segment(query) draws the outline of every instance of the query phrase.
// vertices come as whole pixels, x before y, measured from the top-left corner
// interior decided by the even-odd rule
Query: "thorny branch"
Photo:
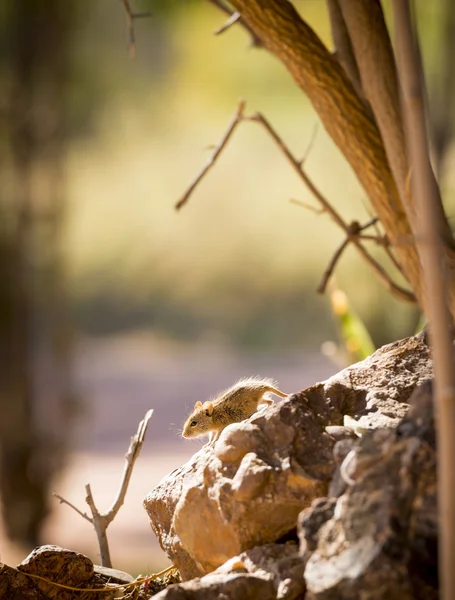
[[[280,149],[300,178],[322,207],[319,213],[326,212],[337,225],[345,232],[347,239],[337,251],[331,262],[332,268],[328,267],[325,274],[328,274],[327,282],[337,261],[341,255],[348,242],[352,242],[364,258],[368,262],[387,289],[400,299],[410,302],[417,302],[414,294],[392,281],[389,275],[385,270],[368,252],[361,242],[361,237],[358,233],[354,235],[352,229],[352,224],[348,224],[313,183],[304,170],[303,165],[306,157],[302,160],[296,159],[287,146],[266,118],[262,114],[244,115],[245,101],[241,99],[226,131],[220,140],[215,146],[205,165],[193,180],[182,197],[174,207],[178,210],[187,202],[197,186],[214,164],[229,140],[236,127],[243,121],[250,121],[260,124],[266,131]],[[377,221],[373,221],[366,225],[370,226]],[[325,288],[327,283],[325,282],[322,292]],[[321,290],[322,282],[318,290]]]
[[[149,12],[134,13],[131,8],[128,0],[122,0],[126,15],[128,34],[128,46],[130,58],[135,58],[136,54],[135,36],[134,25],[134,21],[141,18],[145,18],[150,16]]]
[[[144,441],[149,421],[154,411],[149,409],[144,418],[139,424],[137,432],[131,439],[130,445],[125,456],[125,463],[124,470],[116,498],[108,511],[104,513],[100,513],[95,504],[90,484],[86,484],[86,501],[90,509],[91,517],[79,509],[70,502],[57,493],[52,494],[62,503],[66,504],[94,526],[98,539],[100,550],[102,565],[106,567],[112,567],[106,531],[109,524],[113,521],[124,502],[130,480],[135,462],[139,455]]]

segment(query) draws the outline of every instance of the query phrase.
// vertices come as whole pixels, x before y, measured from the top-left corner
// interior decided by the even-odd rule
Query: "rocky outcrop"
[[[156,600],[215,598],[227,598],[276,600],[277,597],[283,600],[293,600],[303,597],[305,586],[303,578],[303,563],[298,554],[298,546],[295,541],[281,544],[269,544],[246,551],[228,561],[214,572],[201,578],[196,578],[185,583],[171,586],[156,596]]]
[[[363,468],[370,469],[372,457],[362,466],[359,457],[367,450],[363,447],[351,454],[354,442],[351,435],[340,441],[333,428],[340,431],[344,415],[349,415],[358,421],[363,430],[396,426],[406,413],[410,396],[414,389],[432,374],[431,360],[424,332],[416,336],[383,347],[367,359],[342,371],[328,380],[291,396],[245,421],[227,427],[214,447],[205,447],[183,466],[170,474],[148,495],[144,502],[152,527],[165,551],[180,571],[183,579],[198,577],[213,571],[232,557],[257,546],[274,542],[295,527],[299,513],[319,498],[327,496],[330,482],[330,495],[341,495],[347,487],[345,479],[339,475],[339,465],[347,463],[352,473],[346,479],[356,486]],[[365,435],[361,444],[385,444],[392,431]],[[401,451],[407,458],[412,450],[403,448],[387,459],[388,470],[401,466]],[[322,594],[316,585],[317,569],[310,561],[308,584],[310,594]],[[349,507],[351,488],[345,498],[346,506],[339,499],[335,510],[338,520]],[[334,502],[329,500],[322,513],[327,517]],[[320,541],[313,532],[314,553],[318,552]],[[385,469],[373,482],[380,486],[380,478],[388,475]],[[370,487],[364,494],[365,506],[369,506],[366,496],[372,492]],[[382,449],[377,449],[378,461],[382,460]],[[419,461],[430,459],[419,455]]]
[[[436,458],[431,387],[427,382],[413,396],[413,408],[396,429],[381,429],[366,435],[353,447],[348,476],[352,483],[338,499],[319,500],[310,508],[303,511],[299,518],[299,531],[302,556],[307,559],[304,576],[307,587],[306,600],[350,599],[364,597],[375,599],[437,599],[437,529]]]

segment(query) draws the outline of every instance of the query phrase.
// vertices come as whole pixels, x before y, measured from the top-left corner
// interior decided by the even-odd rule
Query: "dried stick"
[[[237,22],[240,18],[240,13],[236,12],[234,12],[223,25],[216,29],[214,32],[215,35],[219,35],[224,32]]]
[[[341,256],[343,252],[349,244],[350,240],[348,236],[342,243],[336,251],[333,256],[329,264],[324,273],[321,281],[317,289],[317,293],[324,294],[329,281],[332,275],[336,265]]]
[[[91,517],[77,508],[70,502],[58,494],[52,494],[62,503],[66,504],[94,526],[97,535],[102,566],[108,567],[112,567],[110,554],[106,531],[109,524],[113,521],[124,502],[135,462],[139,455],[144,441],[149,422],[154,410],[149,410],[139,425],[137,432],[131,439],[130,445],[125,456],[125,466],[121,481],[116,498],[108,511],[104,513],[100,513],[95,504],[90,484],[86,484],[86,500],[91,512]]]
[[[308,210],[316,214],[316,215],[320,215],[324,213],[326,211],[322,208],[319,209],[305,202],[295,199],[291,198],[289,203],[295,204],[293,205],[299,206]]]
[[[423,76],[420,61],[417,35],[408,0],[394,0],[393,5],[396,28],[396,42],[399,74],[402,86],[402,101],[407,147],[412,166],[413,195],[416,201],[418,234],[416,238],[423,268],[424,296],[424,308],[429,324],[430,340],[434,364],[434,393],[437,417],[438,449],[437,457],[439,526],[439,570],[441,585],[441,596],[446,600],[455,599],[455,471],[453,467],[453,459],[455,455],[455,375],[452,339],[450,327],[453,322],[449,308],[449,270],[443,247],[443,232],[439,216],[440,200],[438,187],[430,164],[428,139],[426,127]]]
[[[361,232],[368,228],[376,223],[377,219],[375,216],[362,226],[357,221],[353,221],[348,227],[350,233],[347,236],[340,246],[336,251],[324,273],[320,283],[317,289],[317,293],[324,294],[330,278],[333,274],[335,267],[343,252],[354,238],[368,239],[367,236],[360,236]]]
[[[316,187],[306,173],[299,162],[293,155],[284,142],[265,117],[261,113],[257,113],[249,117],[244,117],[244,120],[249,120],[261,124],[272,138],[288,160],[302,181],[332,219],[340,228],[344,230],[347,236],[350,236],[349,226],[320,191]],[[362,244],[358,236],[354,236],[351,240],[361,254],[374,270],[379,278],[390,292],[401,299],[410,302],[415,302],[416,300],[413,293],[403,288],[391,280],[389,276],[382,266],[369,254]]]
[[[131,8],[128,0],[122,0],[126,15],[128,34],[128,45],[130,58],[134,59],[136,55],[135,35],[134,26],[134,20],[151,16],[149,12],[134,13]]]
[[[237,22],[248,32],[251,38],[251,46],[254,47],[259,48],[263,46],[262,42],[258,36],[254,32],[245,22],[241,17],[241,15],[235,11],[231,10],[222,0],[207,0],[212,4],[224,13],[228,15],[228,20],[219,28],[214,31],[214,35],[219,35],[228,29]]]
[[[260,124],[276,143],[300,178],[322,207],[322,212],[327,212],[332,219],[346,234],[364,258],[368,262],[387,289],[398,298],[410,302],[417,302],[414,294],[393,282],[385,270],[368,252],[362,244],[358,235],[352,236],[351,226],[345,222],[342,217],[313,183],[304,170],[303,165],[305,158],[301,160],[296,159],[282,139],[264,116],[259,113],[248,116],[244,115],[245,101],[241,100],[224,135],[214,147],[213,151],[202,169],[193,180],[182,197],[174,207],[178,210],[182,208],[203,178],[214,164],[229,140],[236,127],[243,121],[250,121]]]
[[[199,183],[214,164],[229,140],[233,132],[242,119],[245,107],[245,101],[241,100],[238,105],[236,110],[226,131],[222,138],[214,148],[212,153],[201,170],[190,184],[182,198],[176,203],[175,207],[178,211],[185,205],[192,193]]]
[[[317,123],[316,123],[313,129],[309,142],[301,160],[300,161],[300,166],[303,168],[313,147],[316,140],[317,135],[318,131],[318,127]]]

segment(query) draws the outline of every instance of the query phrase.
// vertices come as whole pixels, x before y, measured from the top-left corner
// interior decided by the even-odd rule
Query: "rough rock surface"
[[[367,359],[342,371],[328,380],[289,397],[243,422],[226,427],[214,448],[206,446],[188,462],[163,479],[144,501],[152,527],[162,547],[180,570],[183,580],[209,573],[232,557],[250,548],[275,541],[295,526],[298,513],[318,497],[325,496],[337,462],[332,453],[336,439],[325,430],[325,426],[342,426],[344,414],[353,417],[365,429],[396,425],[407,411],[409,398],[415,387],[432,375],[432,367],[426,336],[422,334],[384,346]]]
[[[338,499],[320,499],[310,508],[303,511],[299,518],[299,534],[301,541],[301,553],[307,560],[304,576],[307,587],[306,600],[353,599],[361,598],[378,599],[425,600],[438,598],[437,569],[437,509],[436,486],[436,455],[431,385],[427,383],[414,392],[412,408],[396,429],[381,429],[367,434],[355,444],[348,474],[353,483]]]
[[[31,576],[37,576],[62,585],[77,588],[101,589],[111,584],[122,584],[129,583],[134,580],[129,574],[113,569],[93,565],[90,559],[82,554],[55,546],[48,545],[37,547],[16,569],[0,563],[0,599],[5,600],[72,600],[76,597],[83,600],[107,600],[119,597],[120,590],[84,593],[79,591],[67,590]],[[151,583],[150,590],[160,591],[165,586],[157,580]]]
[[[298,545],[294,542],[281,544],[269,544],[251,549],[232,558],[214,572],[201,578],[196,578],[188,582],[171,586],[156,596],[158,600],[168,600],[176,598],[195,598],[199,600],[205,598],[213,598],[265,599],[296,600],[303,597],[305,589],[303,574],[304,564],[298,553]]]

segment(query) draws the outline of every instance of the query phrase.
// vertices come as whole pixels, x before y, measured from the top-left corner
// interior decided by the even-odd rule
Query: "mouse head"
[[[199,400],[195,405],[193,411],[184,424],[182,435],[185,438],[194,438],[208,433],[213,430],[213,423],[212,419],[213,409],[213,404],[208,401],[203,404]]]

